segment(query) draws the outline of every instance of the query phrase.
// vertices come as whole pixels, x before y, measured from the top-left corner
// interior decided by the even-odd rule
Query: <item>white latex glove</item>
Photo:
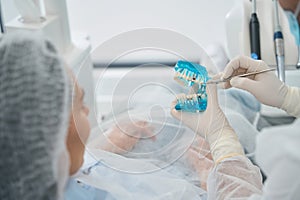
[[[242,89],[247,91],[254,95],[261,103],[275,107],[280,108],[282,107],[284,101],[288,91],[288,87],[282,82],[278,79],[274,72],[268,72],[264,73],[242,78],[240,77],[235,77],[230,80],[230,82],[226,82],[223,86],[225,88],[234,87]],[[233,76],[251,72],[259,71],[264,70],[270,68],[265,62],[251,59],[251,57],[241,56],[234,59],[225,67],[222,78],[227,78]]]
[[[223,112],[219,106],[218,101],[216,85],[212,84],[207,84],[207,93],[208,97],[207,108],[203,113],[194,113],[178,111],[174,108],[176,104],[175,100],[171,106],[171,113],[174,117],[182,122],[208,141],[214,161],[217,163],[225,158],[234,156],[239,155],[244,155],[243,149],[239,141],[237,136],[234,131],[229,124]]]
[[[295,117],[299,118],[300,116],[300,88],[294,87],[288,87],[288,91],[282,106],[280,107],[284,110],[289,114]]]

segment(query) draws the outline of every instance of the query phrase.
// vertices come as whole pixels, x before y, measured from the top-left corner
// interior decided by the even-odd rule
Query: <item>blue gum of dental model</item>
[[[207,82],[210,78],[205,67],[198,64],[186,61],[178,61],[174,68],[176,74],[174,78],[174,79],[182,85],[183,85],[187,87],[191,87],[196,84],[198,89],[197,94],[188,95],[184,98],[179,98],[177,99],[177,103],[175,107],[176,110],[180,110],[190,112],[202,112],[206,110],[207,106],[206,81]]]

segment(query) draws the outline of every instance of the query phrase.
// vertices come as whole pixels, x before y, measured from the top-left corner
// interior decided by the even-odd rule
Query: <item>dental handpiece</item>
[[[284,46],[284,41],[282,32],[281,27],[279,23],[278,5],[278,1],[277,0],[273,0],[274,5],[275,23],[274,40],[275,54],[277,66],[278,78],[283,82],[285,82],[285,65]]]
[[[260,32],[259,21],[256,12],[256,0],[252,0],[252,12],[249,26],[250,32],[250,41],[251,53],[251,57],[256,60],[260,60],[261,59],[260,44]]]

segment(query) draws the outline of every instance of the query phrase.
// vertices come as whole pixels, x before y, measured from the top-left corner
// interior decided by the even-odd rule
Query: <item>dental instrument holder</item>
[[[19,16],[14,19],[6,24],[6,28],[8,33],[20,30],[34,32],[39,32],[55,44],[55,45],[61,53],[65,53],[72,48],[72,44],[67,12],[66,2],[62,0],[44,0],[46,16],[41,17],[39,22],[27,22],[22,20],[22,16]]]
[[[259,21],[256,12],[256,0],[252,0],[252,12],[249,26],[250,34],[250,39],[251,57],[254,59],[259,60],[261,59],[260,42],[260,32]]]
[[[276,60],[277,66],[278,78],[283,82],[285,82],[285,65],[284,46],[284,41],[281,27],[279,21],[278,6],[278,2],[277,0],[273,0],[274,6],[274,21],[275,25],[274,38],[274,43]]]
[[[44,0],[45,10],[45,16],[41,16],[41,21],[37,22],[22,22],[22,18],[20,15],[6,24],[7,33],[14,32],[19,30],[31,32],[38,32],[51,41],[56,47],[59,53],[63,58],[66,63],[66,65],[70,67],[76,76],[79,83],[84,89],[86,94],[85,97],[85,102],[90,109],[94,109],[96,107],[94,98],[93,65],[91,56],[91,46],[86,34],[73,32],[73,41],[71,38],[71,32],[69,26],[69,19],[68,17],[66,0]],[[95,112],[90,112],[89,119],[91,127],[95,127],[97,123]]]
[[[184,86],[187,87],[193,87],[195,94],[188,95],[185,97],[179,98],[177,99],[177,103],[175,107],[176,110],[181,110],[191,112],[202,112],[206,110],[207,105],[206,82],[210,79],[206,70],[205,67],[202,66],[198,64],[185,61],[178,61],[174,68],[176,74],[174,78],[179,84]]]

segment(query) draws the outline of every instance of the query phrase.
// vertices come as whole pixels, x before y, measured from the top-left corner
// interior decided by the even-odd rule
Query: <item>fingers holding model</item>
[[[207,84],[207,93],[208,97],[207,108],[203,113],[194,113],[178,111],[174,108],[176,103],[174,101],[171,107],[171,113],[174,117],[182,122],[193,130],[199,135],[205,138],[209,143],[213,159],[217,163],[221,161],[225,158],[234,156],[239,155],[244,155],[244,153],[241,145],[236,134],[229,124],[225,116],[218,103],[218,99],[216,85],[212,84]]]

